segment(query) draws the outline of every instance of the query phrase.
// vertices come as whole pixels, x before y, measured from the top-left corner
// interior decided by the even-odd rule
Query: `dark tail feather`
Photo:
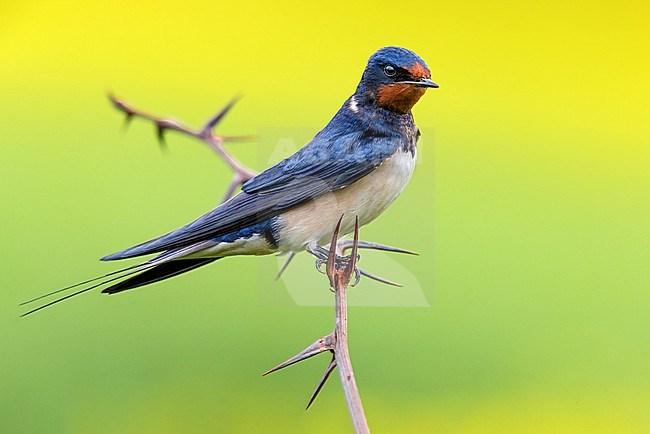
[[[136,269],[129,272],[100,282],[96,284],[60,298],[29,311],[20,316],[23,317],[31,314],[75,296],[99,287],[103,285],[126,277],[137,273],[141,271],[141,269]],[[29,301],[35,301],[42,298],[62,291],[66,289],[70,289],[78,286],[84,283],[83,281],[82,283],[70,286],[41,296]],[[135,267],[128,267],[128,268],[114,272],[117,273],[129,270]],[[106,276],[102,276],[98,278],[89,280],[93,281]],[[145,262],[142,266],[146,266]],[[109,273],[111,276],[113,273]],[[25,302],[24,304],[29,302]]]
[[[111,286],[103,290],[102,293],[112,294],[135,288],[162,280],[178,275],[210,263],[221,258],[199,258],[195,259],[180,259],[166,262],[144,271],[128,279]]]
[[[102,292],[111,294],[134,288],[175,276],[207,264],[221,258],[201,258],[199,259],[181,259],[171,261],[157,265],[153,265],[147,262],[110,273],[106,275],[63,288],[25,302],[20,305],[29,303],[60,292],[69,289],[118,274],[117,276],[103,280],[98,283],[82,289],[62,297],[31,310],[21,315],[23,317],[31,314],[75,296],[97,288],[109,283],[125,278],[129,276],[134,276],[127,279],[105,289]]]
[[[144,267],[147,264],[145,263],[135,265],[131,266],[90,279],[71,285],[53,291],[36,297],[26,301],[19,303],[20,306],[32,303],[33,302],[53,295],[76,287],[109,277],[114,275],[124,273],[131,270]],[[138,271],[133,271],[133,272],[125,274],[116,278],[125,277]],[[105,283],[111,280],[108,280],[101,283]]]

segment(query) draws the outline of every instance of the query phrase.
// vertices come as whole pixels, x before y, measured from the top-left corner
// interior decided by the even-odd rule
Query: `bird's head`
[[[426,64],[418,55],[411,51],[400,47],[385,47],[374,53],[370,58],[356,92],[358,96],[369,102],[376,103],[379,107],[402,114],[409,112],[425,92],[427,88],[438,88],[437,84],[430,80],[431,74]]]

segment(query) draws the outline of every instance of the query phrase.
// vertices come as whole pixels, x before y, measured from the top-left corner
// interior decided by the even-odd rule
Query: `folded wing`
[[[395,152],[402,143],[399,137],[377,134],[371,134],[367,131],[356,131],[332,136],[328,136],[322,132],[298,152],[268,169],[243,185],[241,193],[190,223],[165,235],[119,252],[106,256],[101,260],[114,260],[134,257],[169,250],[224,235],[276,216],[287,210],[319,196],[345,187],[355,182],[368,174]]]

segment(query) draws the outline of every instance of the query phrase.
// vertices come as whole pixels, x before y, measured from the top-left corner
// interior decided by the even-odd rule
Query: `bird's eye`
[[[389,64],[389,65],[384,66],[384,69],[383,69],[386,76],[391,77],[395,76],[396,72],[397,72],[395,67],[394,66]]]

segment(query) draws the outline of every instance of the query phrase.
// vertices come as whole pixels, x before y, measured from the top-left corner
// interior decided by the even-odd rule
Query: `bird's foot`
[[[322,268],[323,265],[327,266],[329,255],[329,250],[323,247],[315,245],[307,246],[307,251],[311,254],[316,257],[315,266],[318,271],[323,274],[327,274],[326,270]],[[352,261],[352,256],[342,256],[335,254],[334,266],[336,270],[343,270],[347,269]],[[354,271],[355,279],[351,286],[356,286],[359,282],[363,273],[355,264],[360,260],[360,255],[355,252],[354,265],[355,263]]]

